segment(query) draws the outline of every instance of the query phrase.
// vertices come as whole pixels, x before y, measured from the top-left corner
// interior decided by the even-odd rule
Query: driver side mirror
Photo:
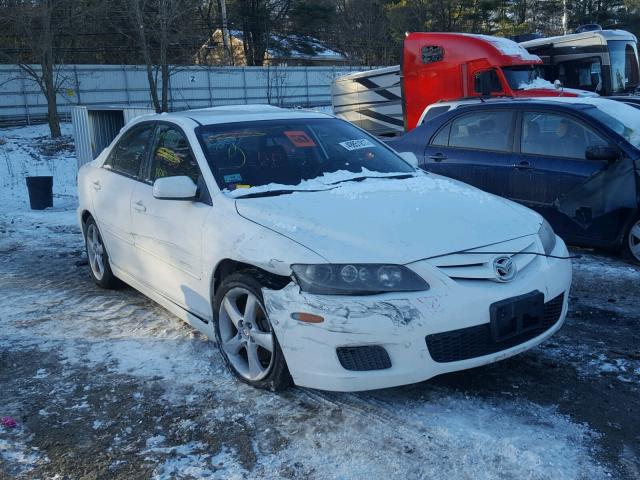
[[[599,160],[611,162],[615,162],[620,156],[619,151],[612,147],[607,145],[598,145],[596,146],[590,146],[586,148],[585,154],[585,158],[589,160]]]
[[[400,152],[399,155],[401,158],[414,167],[418,168],[419,164],[418,159],[414,152]]]
[[[193,180],[187,176],[173,176],[156,179],[153,185],[153,196],[158,199],[173,200],[194,200],[197,194],[197,187]]]

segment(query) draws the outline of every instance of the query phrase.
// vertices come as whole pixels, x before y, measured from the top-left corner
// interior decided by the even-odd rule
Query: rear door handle
[[[99,181],[94,181],[93,183],[93,187],[95,190],[99,190],[101,189],[101,185]]]
[[[515,167],[516,168],[520,170],[529,170],[533,169],[533,168],[530,163],[526,161],[523,161],[518,164],[514,165]]]
[[[437,153],[428,157],[435,161],[439,162],[447,159],[447,156],[442,153]]]
[[[139,212],[146,212],[147,209],[146,208],[141,200],[139,200],[134,204],[134,208]]]

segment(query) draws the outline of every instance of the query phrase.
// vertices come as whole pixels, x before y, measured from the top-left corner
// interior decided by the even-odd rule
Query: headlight
[[[538,232],[538,235],[541,241],[545,254],[549,255],[555,247],[556,243],[556,236],[550,224],[544,219],[543,222]]]
[[[363,295],[387,292],[414,291],[423,291],[429,289],[429,285],[419,276],[408,268],[401,265],[369,264],[317,264],[311,265],[297,264],[292,266],[293,273],[302,290],[306,292],[317,294],[348,295]]]

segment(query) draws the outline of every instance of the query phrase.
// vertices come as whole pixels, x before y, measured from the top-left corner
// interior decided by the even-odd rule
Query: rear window
[[[330,173],[341,171],[359,173],[364,170],[379,173],[413,173],[414,169],[380,141],[348,123],[337,119],[302,119],[259,121],[207,126],[199,127],[196,132],[211,169],[220,188],[229,190],[273,184],[294,185]]]

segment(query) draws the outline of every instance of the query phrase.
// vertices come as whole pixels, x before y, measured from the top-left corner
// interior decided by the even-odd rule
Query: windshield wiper
[[[335,185],[341,183],[354,181],[355,182],[359,182],[368,179],[405,179],[410,178],[414,176],[413,174],[397,174],[399,175],[379,176],[366,176],[354,177],[333,182],[327,185]]]
[[[280,189],[277,190],[270,190],[252,193],[249,193],[245,195],[236,196],[235,198],[238,199],[252,198],[265,197],[276,196],[290,194],[300,192],[314,192],[325,191],[316,189],[312,190]]]

